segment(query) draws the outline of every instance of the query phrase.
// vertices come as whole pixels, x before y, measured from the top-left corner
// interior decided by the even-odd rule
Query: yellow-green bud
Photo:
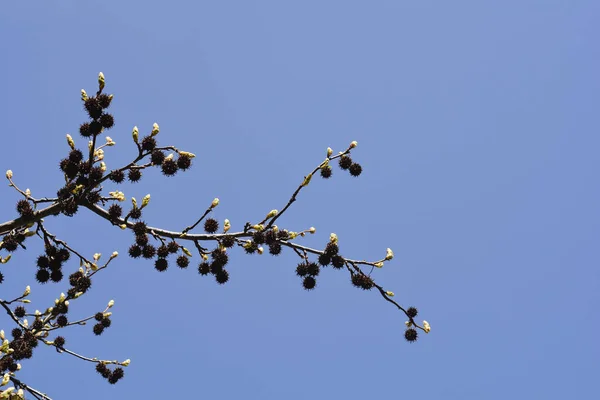
[[[334,243],[338,243],[338,238],[336,234],[335,233],[331,233],[330,236],[330,242]]]
[[[192,253],[187,249],[188,248],[182,247],[182,250],[187,256],[192,257]]]
[[[190,158],[194,158],[195,156],[195,154],[189,152],[183,151],[182,151],[177,152],[181,155],[186,156]]]
[[[430,324],[426,321],[424,319],[423,323],[423,327],[425,332],[428,333],[430,332],[431,328],[430,329]]]
[[[316,228],[315,227],[311,227],[309,230],[310,233],[313,234],[316,232]]]
[[[136,197],[131,197],[131,201],[134,208],[137,208],[137,202],[135,198]]]
[[[125,366],[126,366],[126,367],[130,365],[131,360],[129,359],[128,359],[124,361],[119,365]]]
[[[151,197],[150,194],[147,194],[142,200],[142,204],[141,208],[143,208],[147,206],[149,204],[150,198]]]
[[[350,148],[354,148],[357,147],[357,141],[352,141],[350,145]]]
[[[159,132],[160,131],[159,126],[157,123],[154,123],[153,126],[151,133],[151,136],[156,136]]]
[[[378,268],[382,268],[384,265],[384,263],[382,262],[378,262],[373,265]]]
[[[98,82],[100,91],[102,91],[104,89],[105,85],[105,78],[103,73],[101,71],[98,76]]]
[[[12,180],[13,174],[12,170],[7,170],[6,173],[6,178],[10,180],[11,178]]]
[[[66,136],[68,145],[69,145],[72,150],[76,149],[75,148],[75,144],[71,136],[72,135],[67,134]]]
[[[134,126],[132,133],[132,137],[135,143],[138,143],[139,130],[138,130],[137,126]]]
[[[278,214],[278,210],[274,209],[272,210],[268,213],[266,218],[269,219],[274,217]]]
[[[327,149],[327,157],[330,157],[332,155],[333,151],[329,146]]]
[[[386,291],[386,295],[390,297],[394,297],[395,293],[394,295],[394,292],[390,291]]]
[[[219,204],[219,200],[220,199],[216,198],[212,201],[211,206],[211,208],[214,208],[218,206]]]
[[[305,177],[303,182],[302,185],[303,187],[308,185],[310,183],[312,176],[312,174],[309,174],[309,175]]]
[[[386,253],[386,255],[385,260],[389,260],[393,259],[394,255],[393,251],[389,248],[387,248]]]
[[[107,136],[106,139],[106,145],[109,146],[114,146],[116,144],[111,137]]]
[[[228,232],[231,226],[230,223],[231,222],[227,219],[225,219],[224,224],[224,233]]]
[[[114,305],[114,300],[110,300],[108,304],[108,308],[112,308]]]
[[[27,285],[25,290],[23,294],[23,298],[24,297],[28,296],[31,292],[31,289],[29,285]]]
[[[85,90],[83,89],[81,89],[81,97],[82,101],[86,101],[88,98],[88,96]]]

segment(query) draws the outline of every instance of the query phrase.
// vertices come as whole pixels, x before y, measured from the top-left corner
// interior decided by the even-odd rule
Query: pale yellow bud
[[[394,297],[395,293],[394,295],[394,292],[390,291],[386,291],[386,295],[390,297]]]
[[[26,328],[28,328],[29,327],[28,322],[27,318],[26,320],[25,318],[22,323],[22,325]]]
[[[102,172],[105,172],[107,168],[105,163],[102,161],[100,164],[100,168]]]
[[[385,260],[389,260],[393,259],[394,255],[393,251],[389,248],[387,248],[386,253],[386,255]]]
[[[24,236],[26,237],[30,237],[35,235],[35,232],[33,231],[29,231],[29,229],[26,229],[24,232]]]
[[[101,71],[98,76],[98,82],[100,91],[104,89],[105,85],[105,78],[103,73]]]
[[[302,185],[303,187],[308,185],[310,183],[312,176],[312,174],[309,174],[309,175],[305,177],[303,182]]]
[[[329,146],[327,149],[327,157],[330,157],[332,155],[333,151]]]
[[[277,225],[273,225],[272,228],[272,229],[275,233],[279,232],[279,227]]]
[[[170,160],[174,158],[174,154],[172,153],[166,156],[168,157],[165,157],[165,160]]]
[[[224,224],[224,231],[225,233],[229,231],[230,227],[231,227],[230,222],[228,219],[225,219]]]
[[[378,262],[373,265],[378,268],[382,268],[384,265],[384,263],[382,262]]]
[[[83,89],[81,89],[81,97],[82,101],[86,101],[88,98],[88,96],[85,90]]]
[[[219,204],[219,200],[220,199],[216,198],[212,201],[211,206],[211,208],[214,208],[218,206]]]
[[[31,290],[30,286],[26,286],[26,288],[23,294],[23,298],[24,297],[28,296],[31,292]]]
[[[131,360],[129,359],[128,359],[124,361],[119,365],[125,366],[126,366],[126,367],[130,365]]]
[[[94,152],[94,156],[98,158],[96,159],[99,161],[103,160],[104,156],[104,150],[102,149],[98,149]]]
[[[136,201],[135,197],[131,197],[131,201],[134,208],[137,208],[137,199]]]
[[[112,308],[114,305],[114,300],[110,300],[108,304],[108,308]]]
[[[253,225],[253,229],[256,229],[254,230],[260,231],[264,230],[264,225],[260,224],[255,224],[257,225]]]
[[[334,243],[338,243],[338,238],[336,234],[335,233],[331,233],[330,236],[330,242]]]
[[[118,252],[116,251],[114,251],[111,255],[110,259],[111,257],[111,259],[116,257],[118,256]]]
[[[258,253],[262,255],[264,251],[264,250],[262,246],[260,246],[260,248],[259,246],[257,250],[258,252]]]
[[[24,302],[23,303],[27,304],[31,303],[31,300],[25,299],[20,301]]]
[[[93,255],[93,259],[96,261],[98,261],[101,257],[101,253],[96,253]]]
[[[278,214],[278,210],[274,209],[272,210],[268,213],[266,218],[269,219],[274,217]]]
[[[202,257],[204,261],[207,261],[209,258],[207,254],[202,254]]]
[[[406,321],[405,324],[407,328],[413,327],[412,326],[412,322],[408,321]]]
[[[73,195],[74,194],[78,194],[81,190],[82,189],[84,188],[84,185],[80,185],[82,184],[78,185],[72,190]]]
[[[153,126],[151,133],[151,136],[156,136],[159,132],[160,131],[159,126],[157,123],[154,123]]]
[[[25,190],[25,194],[28,198],[31,194],[31,192],[29,188],[28,188]]]
[[[314,227],[310,227],[309,231],[312,235],[313,234],[316,232],[316,228]]]
[[[141,208],[142,208],[146,207],[149,203],[151,197],[150,194],[147,194],[142,200],[142,204]]]
[[[134,126],[132,133],[132,137],[135,143],[138,143],[139,130],[138,130],[137,126]]]
[[[429,333],[431,329],[430,326],[430,324],[426,321],[424,319],[423,324],[423,328],[426,333]]]
[[[183,151],[179,151],[179,154],[185,156],[190,157],[188,158],[192,158],[196,157],[195,154],[189,152]]]
[[[4,341],[5,339],[5,335],[4,330],[0,330],[0,339]]]
[[[188,248],[182,247],[182,250],[187,256],[192,257],[192,253],[187,249]]]
[[[109,146],[114,146],[116,144],[111,137],[107,136],[106,139],[106,145]]]
[[[13,174],[12,170],[7,170],[6,173],[6,178],[10,180],[11,178],[12,180]]]
[[[88,144],[88,150],[91,150],[94,144],[93,145],[93,141],[89,141]]]
[[[128,227],[127,226],[126,224],[122,224],[118,226],[123,230],[124,230]]]
[[[66,136],[68,144],[73,151],[75,148],[75,144],[71,136],[72,135],[67,134]]]
[[[291,239],[295,239],[297,237],[297,233],[295,232],[288,232],[288,237]]]
[[[5,386],[10,380],[10,376],[7,372],[6,375],[5,373],[1,382],[0,381],[0,386]],[[6,390],[5,389],[4,393],[8,392],[10,388]],[[15,389],[13,388],[12,388],[13,390]]]
[[[357,141],[352,141],[350,145],[350,148],[354,148],[357,147]]]
[[[96,263],[92,263],[89,267],[90,267],[90,269],[94,271],[98,270],[98,265]]]

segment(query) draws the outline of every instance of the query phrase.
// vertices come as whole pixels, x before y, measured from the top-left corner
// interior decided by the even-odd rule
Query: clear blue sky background
[[[600,5],[597,1],[361,1],[71,2],[4,2],[0,7],[2,151],[0,170],[13,169],[17,183],[37,197],[54,194],[63,178],[56,165],[67,152],[66,133],[85,146],[76,129],[85,119],[79,97],[81,87],[93,92],[99,70],[106,75],[108,91],[116,95],[112,106],[117,126],[108,134],[119,144],[106,152],[109,169],[123,165],[133,153],[130,131],[135,124],[145,133],[158,121],[161,142],[198,154],[193,170],[166,180],[154,169],[139,184],[122,186],[126,196],[153,195],[146,222],[176,231],[196,219],[214,197],[222,199],[215,215],[239,230],[247,220],[257,221],[273,208],[281,209],[304,175],[322,160],[329,145],[338,151],[357,139],[355,159],[363,164],[364,174],[357,180],[336,169],[333,181],[314,180],[279,225],[295,231],[315,226],[318,233],[300,242],[322,248],[332,231],[339,235],[342,253],[353,258],[380,259],[391,246],[397,258],[374,276],[405,305],[416,305],[433,330],[414,344],[404,342],[404,317],[375,293],[355,289],[344,272],[325,270],[315,291],[305,293],[293,271],[298,257],[288,252],[280,257],[232,255],[231,282],[222,287],[192,268],[158,274],[149,262],[125,257],[132,236],[82,210],[75,218],[46,218],[49,229],[86,254],[120,252],[122,256],[96,280],[90,295],[71,306],[71,317],[85,317],[115,298],[113,326],[99,339],[85,326],[66,331],[67,347],[93,357],[133,360],[124,380],[111,387],[95,373],[93,365],[45,348],[23,364],[22,378],[58,399],[148,398],[333,399],[398,398],[417,396],[422,399],[595,398],[600,361],[598,340],[600,197],[598,186],[599,29]],[[34,260],[41,250],[39,241],[2,268],[7,280],[0,298],[11,297],[33,282]],[[35,306],[42,309],[67,287],[66,283],[32,287]],[[0,197],[3,221],[14,217],[17,194],[4,185]]]

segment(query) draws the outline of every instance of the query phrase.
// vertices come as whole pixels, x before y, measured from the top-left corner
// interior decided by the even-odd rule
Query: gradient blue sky
[[[414,345],[403,340],[405,318],[376,294],[354,289],[343,272],[325,270],[315,291],[305,293],[293,271],[298,257],[288,252],[278,258],[232,253],[231,281],[221,288],[210,278],[173,268],[161,275],[148,262],[125,258],[132,236],[82,210],[75,218],[47,218],[47,227],[85,254],[121,252],[122,257],[95,281],[92,292],[71,308],[71,317],[88,316],[115,298],[113,325],[100,339],[93,336],[90,326],[73,328],[66,334],[68,347],[92,357],[133,360],[124,380],[111,387],[96,374],[92,365],[44,348],[23,364],[22,379],[60,399],[148,398],[339,399],[401,398],[418,395],[420,399],[593,398],[597,395],[600,350],[598,335],[600,213],[598,112],[600,56],[597,1],[245,1],[195,2],[131,1],[4,2],[0,7],[2,151],[0,170],[13,169],[17,183],[37,197],[54,194],[62,179],[57,165],[68,149],[63,136],[71,132],[79,145],[86,146],[76,131],[83,120],[79,89],[95,90],[97,72],[104,71],[117,125],[108,134],[119,144],[106,152],[109,169],[123,165],[134,154],[129,132],[135,124],[147,133],[155,121],[161,125],[160,141],[198,154],[193,170],[168,180],[155,171],[146,174],[138,185],[123,185],[126,196],[153,195],[145,218],[149,224],[175,230],[189,225],[216,196],[222,200],[215,217],[231,219],[234,230],[284,204],[305,174],[321,161],[328,145],[338,151],[357,139],[355,158],[365,169],[358,180],[336,169],[332,181],[314,180],[279,225],[294,230],[316,226],[317,234],[300,241],[314,247],[324,246],[331,231],[339,235],[342,253],[353,258],[380,259],[391,246],[397,258],[374,276],[405,305],[416,305],[433,330]],[[2,268],[7,280],[0,297],[7,298],[33,283],[34,261],[41,248],[39,241]],[[67,288],[66,283],[33,287],[32,298],[40,309]],[[17,194],[4,185],[0,197],[2,220],[13,219]],[[2,328],[11,329],[4,316]]]

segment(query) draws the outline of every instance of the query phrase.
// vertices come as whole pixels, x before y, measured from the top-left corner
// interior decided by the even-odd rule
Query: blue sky
[[[416,305],[433,330],[413,345],[403,341],[404,317],[375,294],[352,287],[346,274],[326,269],[319,278],[317,291],[305,292],[293,272],[298,258],[289,252],[279,257],[232,254],[231,281],[223,287],[192,269],[157,273],[150,263],[124,257],[133,237],[84,210],[74,218],[46,218],[47,228],[86,254],[120,252],[117,262],[98,277],[90,294],[70,309],[72,317],[89,315],[115,299],[113,326],[97,339],[88,325],[65,332],[67,347],[92,357],[132,360],[124,380],[111,387],[96,374],[93,365],[42,348],[23,367],[21,378],[58,399],[202,397],[280,399],[409,397],[445,399],[567,398],[593,396],[600,363],[598,338],[599,271],[598,106],[600,55],[597,44],[600,5],[593,1],[527,1],[493,2],[354,1],[92,2],[10,2],[2,5],[0,17],[2,95],[2,170],[12,169],[17,183],[37,197],[55,194],[62,178],[57,166],[68,150],[63,136],[70,132],[81,147],[86,142],[75,133],[85,118],[79,98],[81,87],[93,92],[99,70],[105,73],[117,126],[107,133],[118,143],[105,154],[109,169],[125,164],[134,152],[129,132],[135,124],[147,133],[155,121],[161,125],[160,143],[197,153],[193,169],[168,180],[152,170],[138,184],[121,186],[127,196],[153,195],[145,219],[149,224],[177,231],[196,219],[215,196],[222,200],[214,216],[231,219],[234,230],[263,217],[270,209],[281,209],[304,175],[321,161],[328,145],[337,151],[358,140],[354,157],[365,169],[358,180],[336,169],[332,181],[314,180],[278,225],[295,231],[315,226],[318,232],[301,243],[322,248],[332,231],[338,233],[342,253],[353,258],[380,259],[391,246],[397,257],[373,276],[405,305]],[[2,270],[7,279],[1,297],[7,299],[32,283],[40,242],[19,253]],[[66,283],[33,287],[32,301],[41,309],[67,288]],[[2,220],[13,219],[17,194],[5,186],[0,197]]]

